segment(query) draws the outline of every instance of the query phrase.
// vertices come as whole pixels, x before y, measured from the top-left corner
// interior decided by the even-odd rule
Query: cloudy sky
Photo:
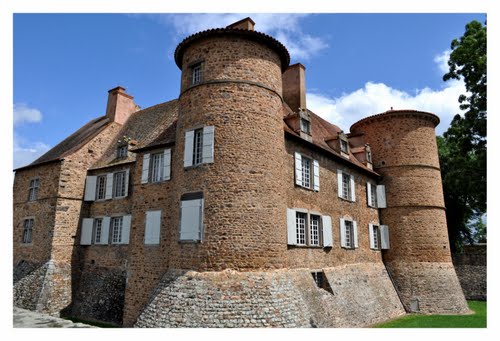
[[[463,34],[466,24],[473,19],[485,23],[486,14],[293,14],[233,13],[229,14],[14,14],[14,89],[13,138],[14,168],[28,164],[90,120],[104,114],[108,90],[119,85],[124,86],[142,108],[177,98],[179,94],[180,72],[174,62],[173,55],[176,46],[187,35],[213,27],[223,27],[249,15],[256,23],[255,29],[274,36],[288,48],[293,63],[299,62],[306,66],[307,107],[320,116],[348,131],[351,124],[364,117],[391,109],[414,109],[432,112],[442,118],[436,132],[441,135],[447,128],[453,116],[460,112],[457,100],[459,95],[465,92],[463,81],[443,81],[442,76],[446,72],[451,41]]]

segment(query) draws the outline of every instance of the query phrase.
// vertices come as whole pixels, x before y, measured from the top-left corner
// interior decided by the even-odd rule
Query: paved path
[[[88,325],[81,323],[75,323],[71,321],[60,318],[55,317],[37,312],[14,307],[13,326],[15,328],[93,328],[93,326]]]

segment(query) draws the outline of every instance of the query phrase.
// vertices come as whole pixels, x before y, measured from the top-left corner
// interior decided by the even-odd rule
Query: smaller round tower
[[[374,170],[382,175],[381,184],[386,187],[387,208],[380,209],[381,223],[389,226],[390,240],[390,249],[384,252],[383,258],[407,309],[427,313],[461,313],[469,311],[452,263],[449,245],[441,178],[435,131],[439,119],[435,114],[411,110],[391,110],[384,113],[368,117],[357,122],[351,126],[351,133],[364,133],[365,142],[371,145]]]

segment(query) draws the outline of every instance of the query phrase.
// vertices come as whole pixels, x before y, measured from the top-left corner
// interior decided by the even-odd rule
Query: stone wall
[[[456,253],[452,254],[453,263],[461,286],[464,292],[466,299],[473,300],[487,300],[487,264],[486,245],[471,245],[469,246],[465,246],[462,253]]]

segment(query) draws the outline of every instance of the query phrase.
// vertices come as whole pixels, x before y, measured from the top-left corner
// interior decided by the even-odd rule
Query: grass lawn
[[[469,308],[476,313],[469,315],[427,315],[411,314],[398,319],[374,326],[376,328],[486,328],[486,302],[482,301],[468,301]]]

